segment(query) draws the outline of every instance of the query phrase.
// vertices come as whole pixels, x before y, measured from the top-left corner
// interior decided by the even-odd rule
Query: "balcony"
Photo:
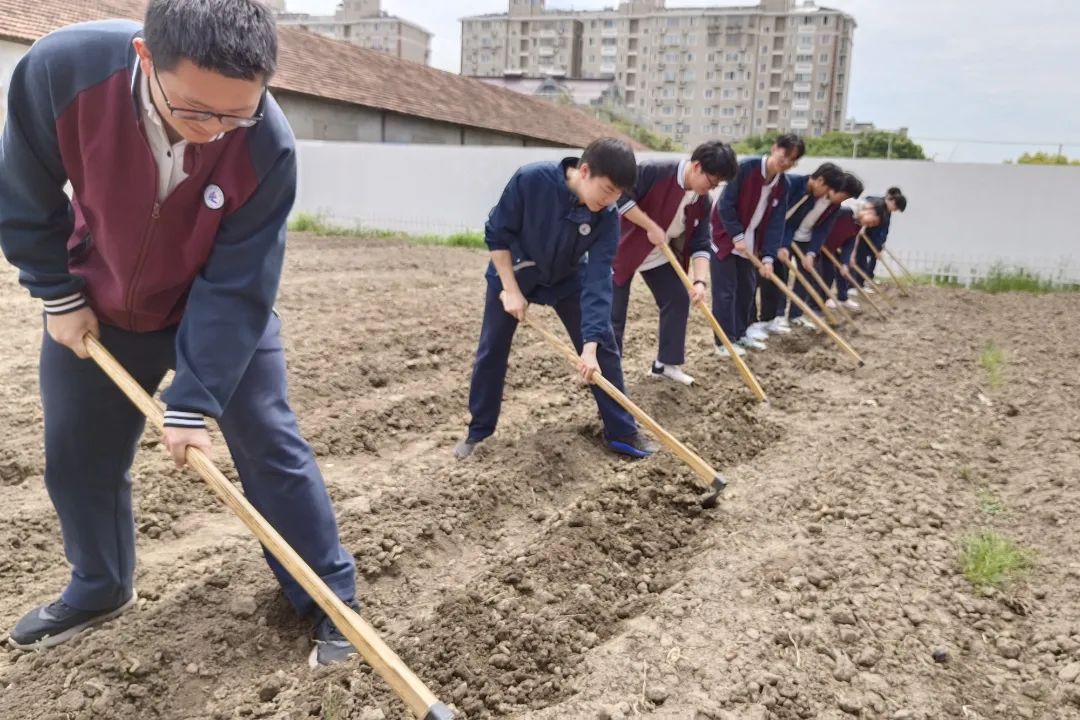
[[[601,37],[617,37],[619,33],[617,27],[606,27],[602,29],[600,33]]]
[[[603,46],[600,50],[600,55],[609,57],[616,56],[618,52],[618,48],[615,46]]]

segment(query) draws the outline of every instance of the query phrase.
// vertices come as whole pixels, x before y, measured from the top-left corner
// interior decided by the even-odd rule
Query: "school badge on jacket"
[[[224,194],[221,188],[215,184],[211,184],[205,188],[203,197],[205,205],[212,210],[217,210],[222,208],[225,201]]]

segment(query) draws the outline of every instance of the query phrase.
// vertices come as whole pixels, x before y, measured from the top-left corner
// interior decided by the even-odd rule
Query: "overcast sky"
[[[1080,12],[1080,0],[832,0],[820,3],[850,13],[857,21],[848,116],[888,129],[908,126],[911,135],[938,161],[999,162],[1028,150],[1056,151],[1060,142],[1066,154],[1080,158]],[[432,65],[457,73],[460,65],[460,18],[468,15],[507,11],[507,0],[383,0],[383,9],[417,23],[434,33]],[[338,0],[286,0],[290,11],[332,14]],[[548,0],[548,8],[597,9],[614,5],[618,0]],[[669,0],[669,6],[710,6],[753,3],[720,1]],[[1009,142],[1018,144],[984,144],[971,141]]]

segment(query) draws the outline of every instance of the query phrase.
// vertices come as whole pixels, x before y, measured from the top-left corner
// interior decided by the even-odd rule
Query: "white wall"
[[[943,269],[948,266],[962,276],[981,273],[995,261],[1022,264],[1045,275],[1064,275],[1080,282],[1080,228],[1073,209],[1080,203],[1080,168],[1069,167],[934,163],[921,161],[902,161],[833,159],[862,178],[869,194],[882,194],[887,187],[899,185],[910,202],[908,212],[893,218],[889,245],[914,271]],[[573,154],[571,150],[522,148],[411,146],[300,142],[300,188],[296,211],[316,212],[339,224],[442,234],[481,227],[511,174],[524,163],[556,159]],[[810,173],[824,159],[802,159],[795,172]]]
[[[11,76],[18,61],[29,49],[29,45],[16,43],[0,39],[0,127],[3,126],[6,116],[6,108],[8,89]]]

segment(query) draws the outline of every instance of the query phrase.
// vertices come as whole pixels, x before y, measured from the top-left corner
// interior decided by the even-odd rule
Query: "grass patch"
[[[1080,283],[1074,283],[1042,277],[1024,268],[1008,268],[1003,265],[999,264],[992,267],[987,277],[973,281],[970,288],[992,293],[1021,292],[1042,294],[1060,292],[1080,292]]]
[[[342,720],[344,717],[344,700],[339,690],[334,683],[327,683],[321,703],[321,714],[322,720]]]
[[[989,489],[985,488],[980,490],[977,496],[979,508],[982,513],[989,516],[994,517],[1004,514],[1006,510],[1005,506],[1002,500],[995,495]]]
[[[994,531],[986,530],[966,536],[960,543],[960,558],[961,568],[965,578],[976,587],[998,587],[1021,576],[1031,566],[1031,553],[1010,539]]]
[[[474,231],[459,232],[447,236],[431,234],[414,235],[400,231],[361,227],[349,227],[333,224],[320,215],[302,212],[296,214],[289,223],[288,228],[290,232],[307,232],[322,237],[352,237],[368,239],[399,239],[419,244],[471,248],[486,248],[482,233]]]
[[[988,372],[990,384],[992,388],[1000,388],[1002,381],[1002,373],[1005,361],[1004,351],[992,340],[987,342],[979,354],[978,359],[978,364]]]

